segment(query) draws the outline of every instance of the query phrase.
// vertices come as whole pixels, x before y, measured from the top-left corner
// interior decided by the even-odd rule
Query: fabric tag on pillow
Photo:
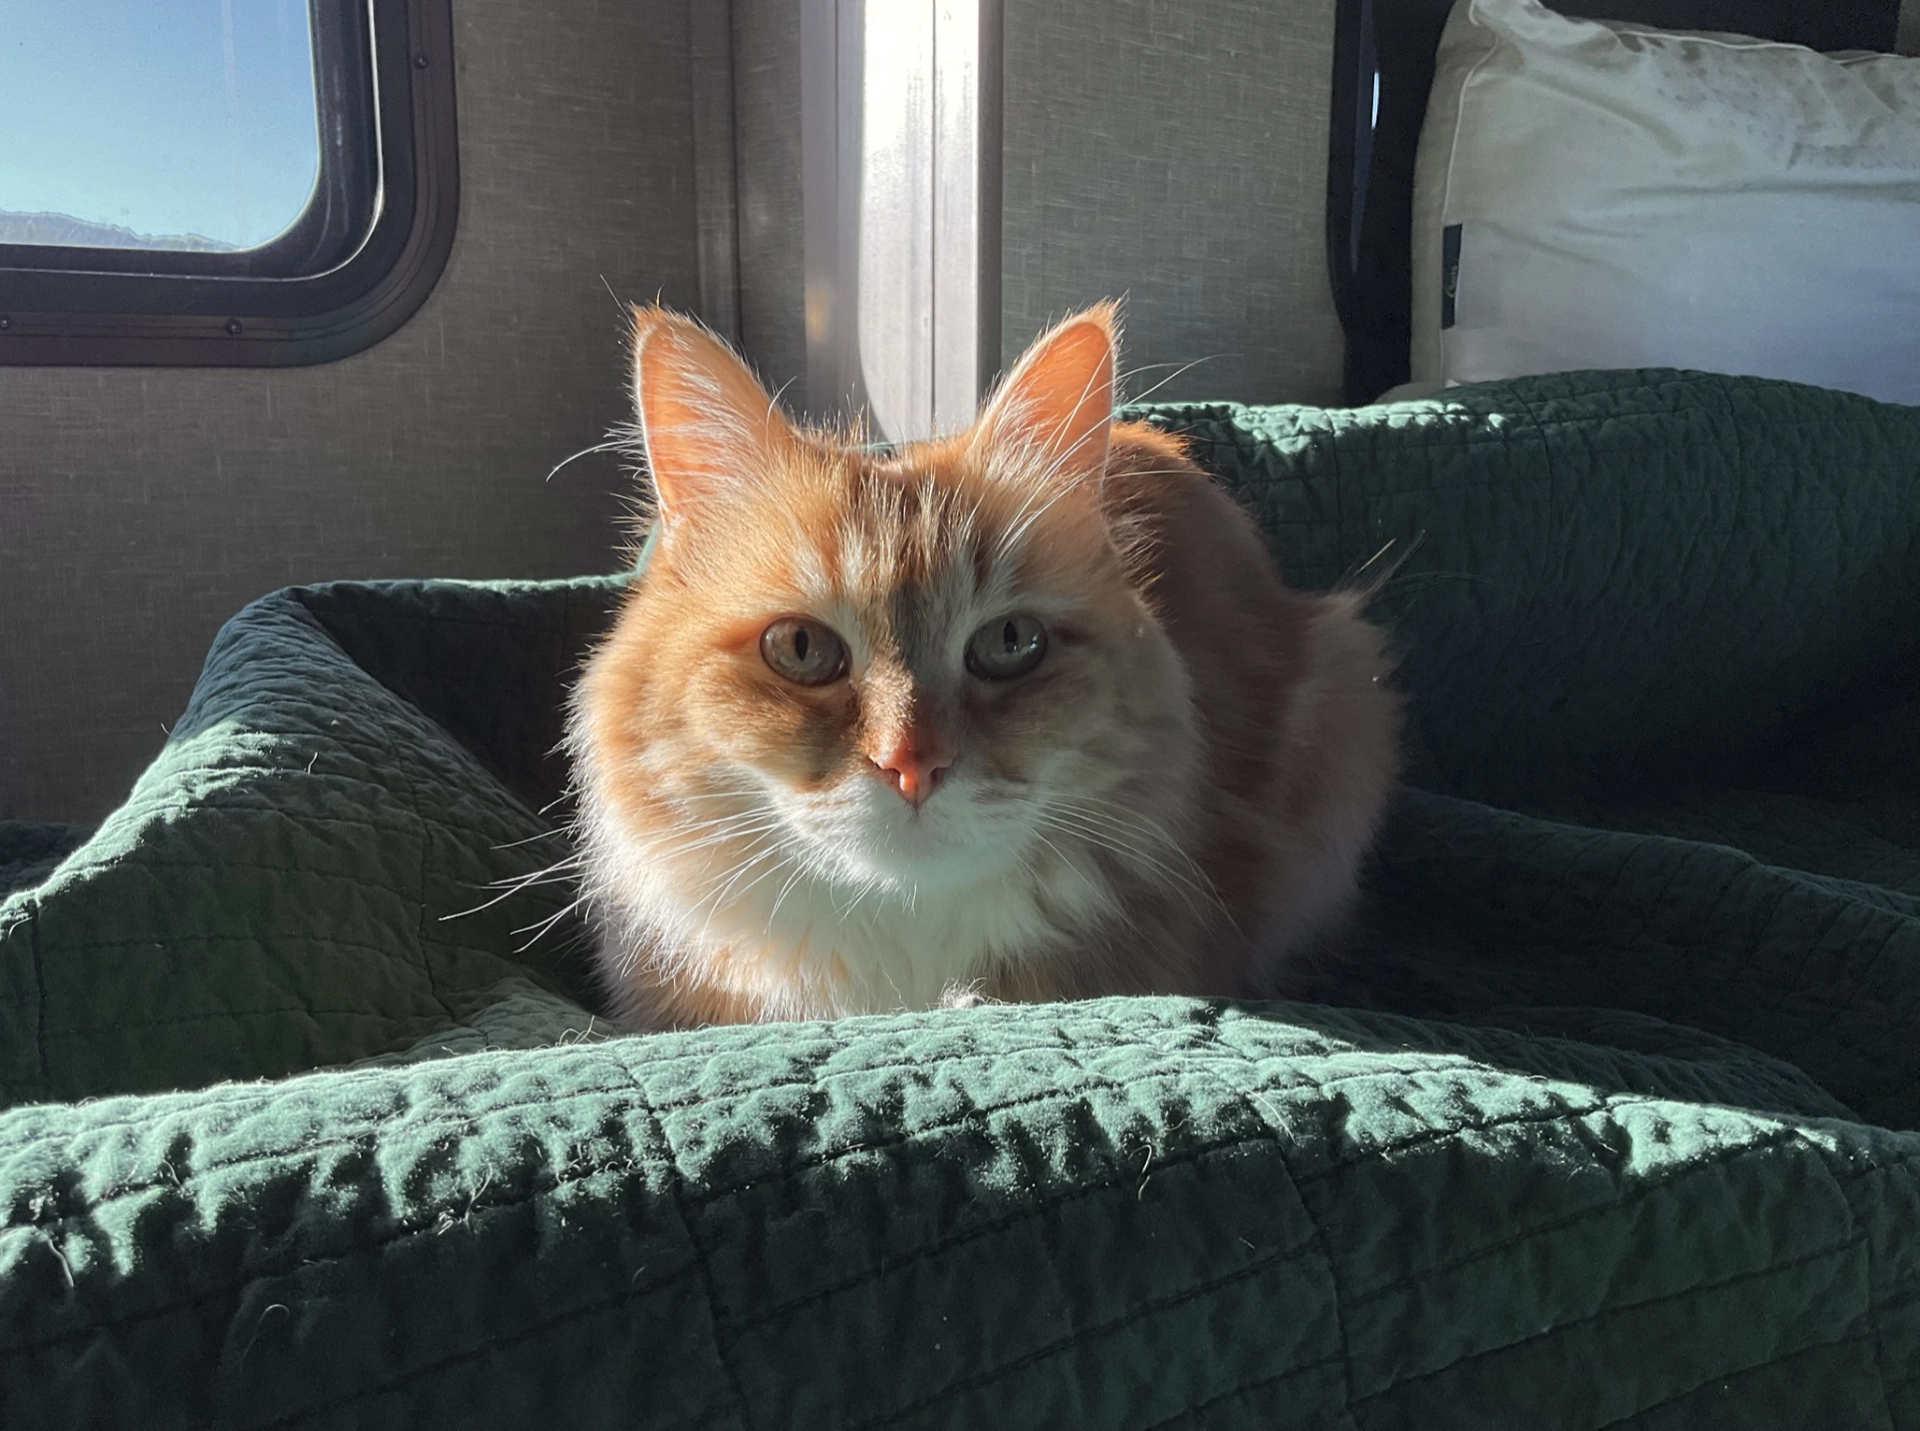
[[[1459,271],[1461,240],[1463,224],[1455,224],[1444,227],[1442,240],[1441,329],[1449,329],[1455,325],[1456,317],[1455,305]]]

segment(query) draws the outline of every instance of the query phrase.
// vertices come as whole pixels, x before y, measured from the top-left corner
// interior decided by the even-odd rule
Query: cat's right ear
[[[1029,468],[1050,479],[1057,476],[1070,483],[1099,480],[1106,471],[1115,398],[1119,309],[1109,301],[1072,316],[1036,340],[984,406],[976,427],[976,440],[1001,451],[1026,455]]]
[[[662,519],[668,525],[761,470],[795,439],[794,429],[747,367],[725,344],[696,321],[657,306],[635,307],[632,345],[636,409]]]

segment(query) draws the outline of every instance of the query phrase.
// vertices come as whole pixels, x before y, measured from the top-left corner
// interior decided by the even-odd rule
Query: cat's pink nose
[[[944,743],[925,739],[907,739],[893,743],[869,758],[875,768],[916,810],[924,804],[953,760],[953,753]]]

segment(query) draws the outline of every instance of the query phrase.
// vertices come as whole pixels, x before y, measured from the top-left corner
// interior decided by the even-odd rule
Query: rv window
[[[25,7],[0,43],[0,132],[9,136],[0,163],[0,363],[255,365],[321,362],[362,349],[393,331],[420,305],[444,264],[457,207],[447,0],[193,0],[158,8],[148,0],[74,0],[60,6]]]
[[[59,7],[22,7],[0,56],[7,72],[0,90],[0,131],[9,135],[7,158],[0,162],[0,243],[71,250],[105,249],[209,256],[257,251],[283,239],[314,202],[321,157],[308,0],[258,0],[161,8],[126,0],[71,0]],[[48,256],[85,266],[84,252]],[[181,266],[217,272],[203,260]]]

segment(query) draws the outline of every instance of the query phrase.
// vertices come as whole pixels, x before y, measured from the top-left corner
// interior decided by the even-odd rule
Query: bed
[[[100,827],[0,826],[0,1408],[12,1426],[1343,1426],[1920,1426],[1920,467],[1920,410],[1781,383],[1660,370],[1535,377],[1359,410],[1205,405],[1148,408],[1255,511],[1296,585],[1330,586],[1390,541],[1412,554],[1380,601],[1409,701],[1410,775],[1368,873],[1365,915],[1348,957],[1304,970],[1287,1002],[1120,999],[630,1036],[598,1019],[564,860],[565,770],[553,752],[567,680],[619,598],[620,577],[538,583],[350,582],[275,592],[228,622],[163,753]]]

